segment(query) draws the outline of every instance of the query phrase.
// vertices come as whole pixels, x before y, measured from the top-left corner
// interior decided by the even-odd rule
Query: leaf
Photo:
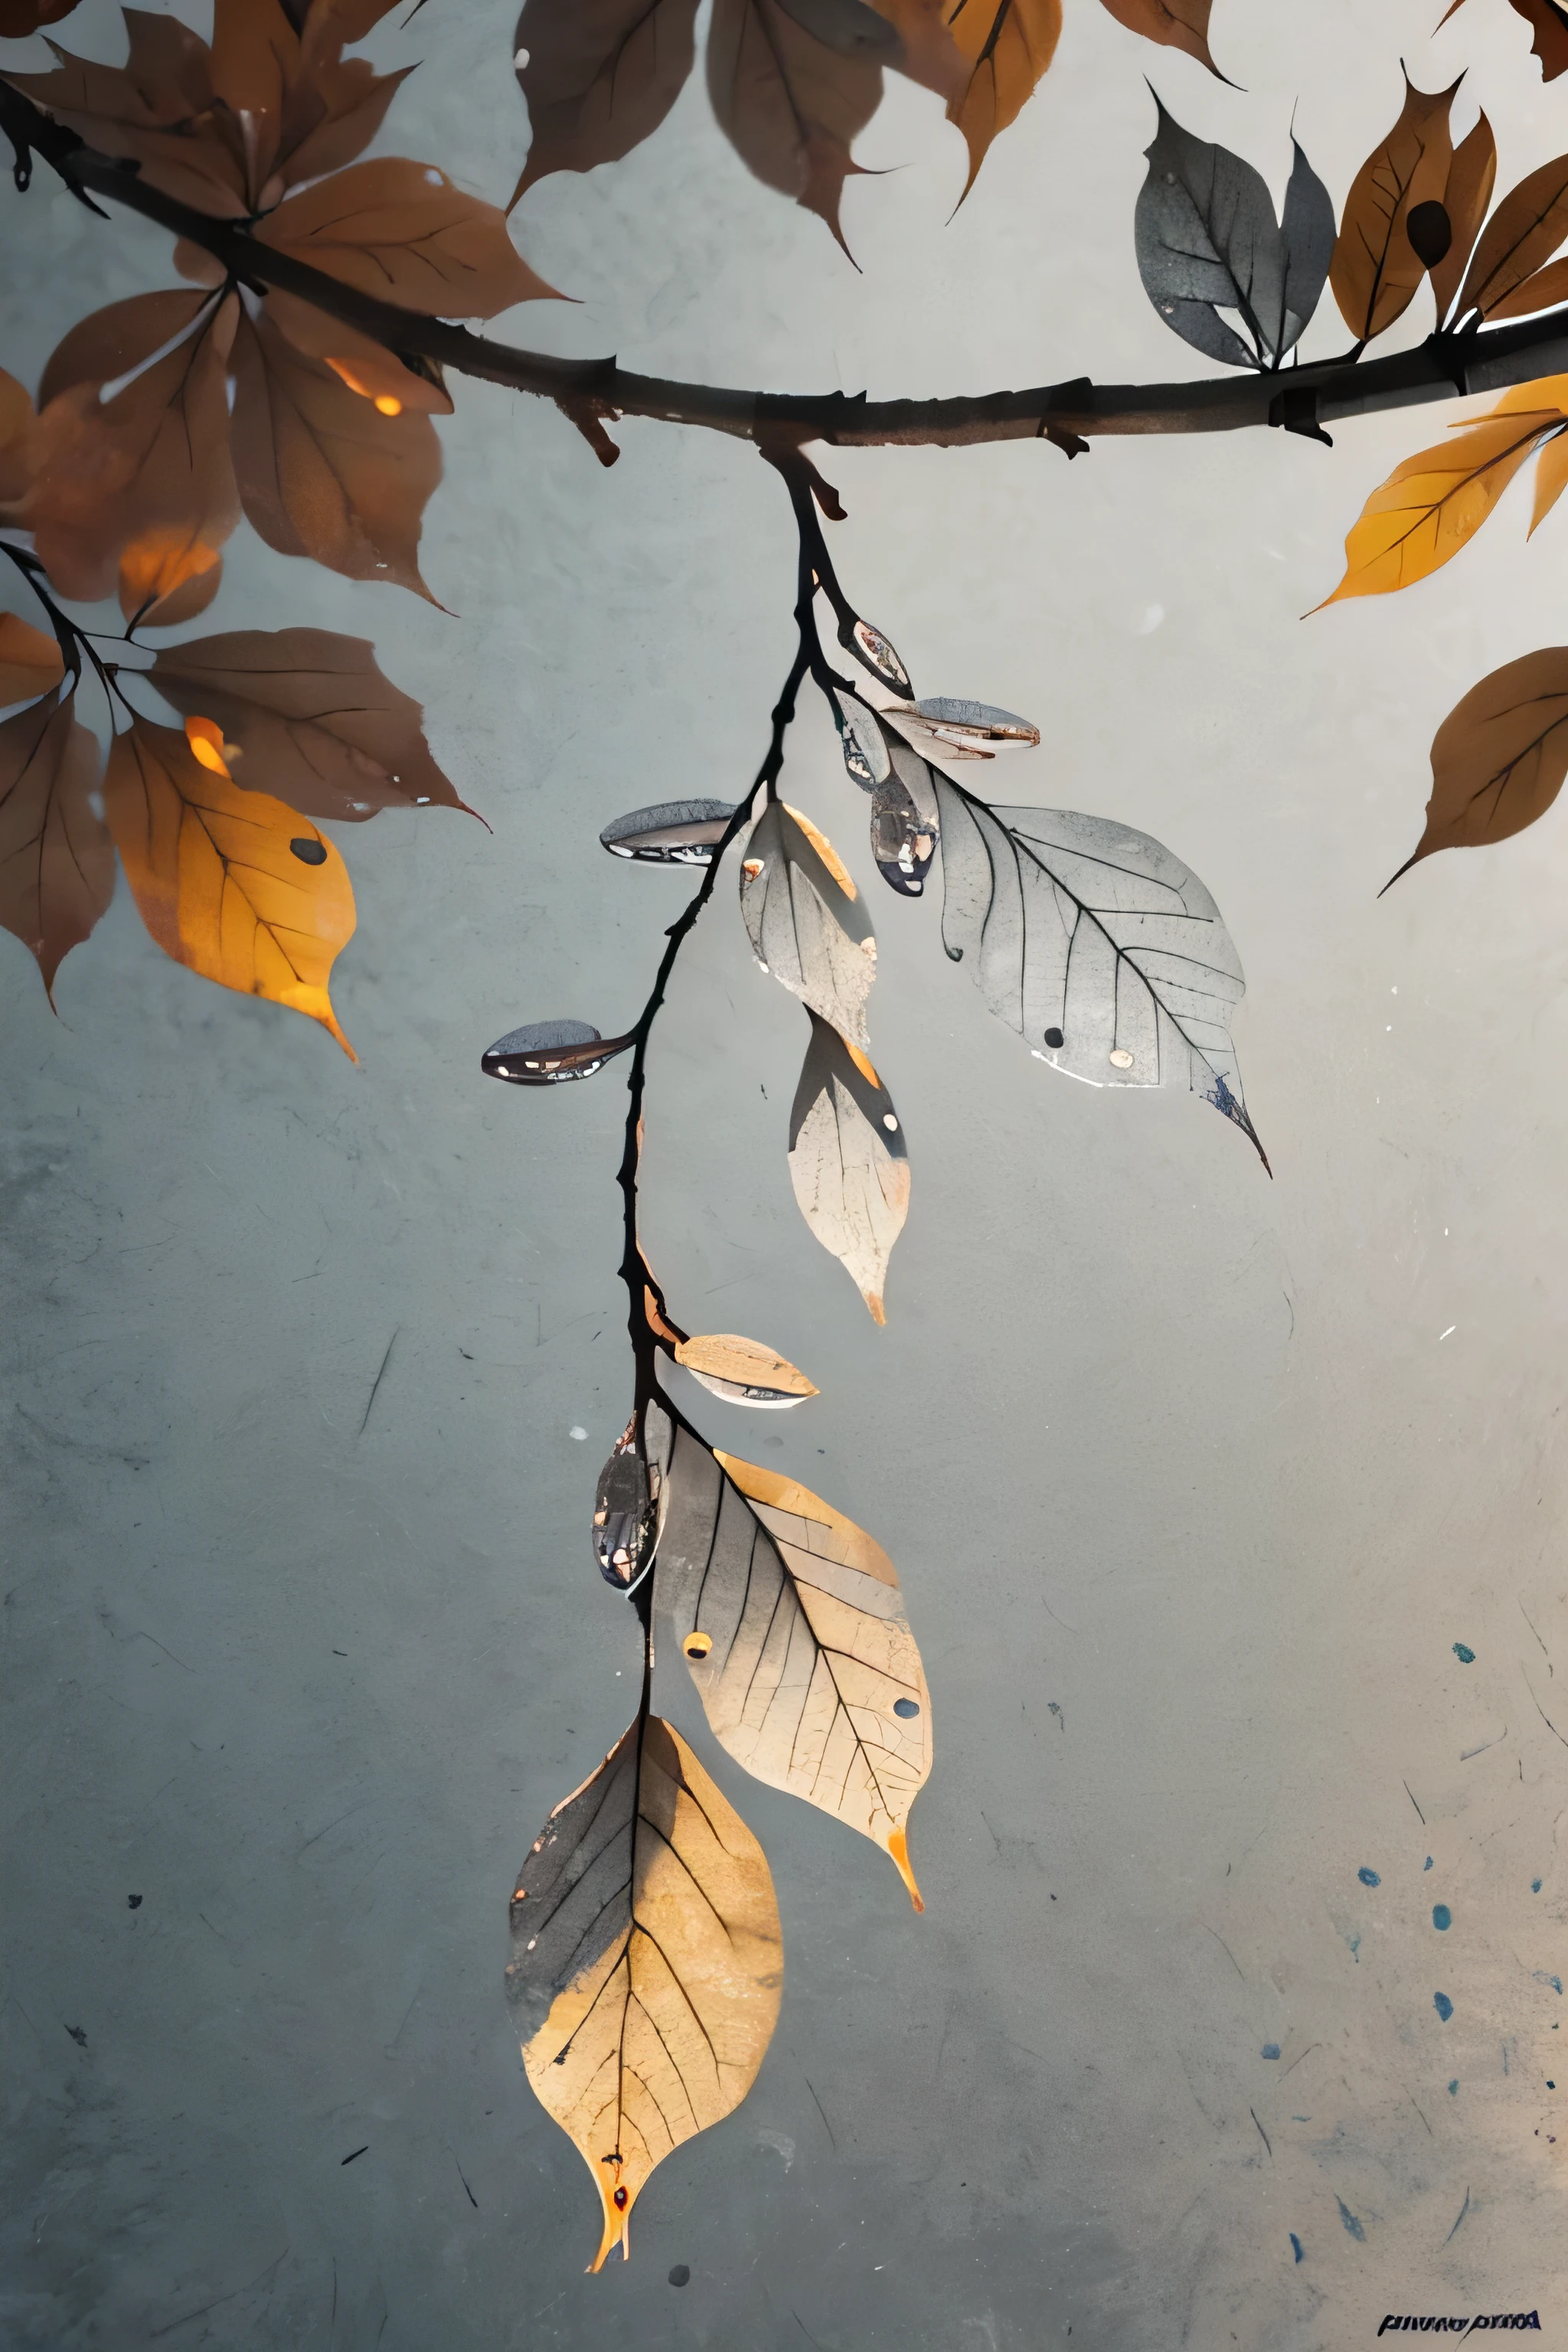
[[[1510,314],[1504,306],[1568,237],[1568,155],[1563,155],[1531,173],[1503,201],[1483,234],[1467,275],[1459,306],[1460,316],[1474,310],[1485,317]]]
[[[868,1046],[864,1004],[876,976],[876,940],[855,885],[830,845],[805,817],[783,803],[773,803],[751,830],[741,864],[740,894],[742,918],[761,968],[858,1045]]]
[[[1198,1094],[1246,1133],[1268,1170],[1268,1162],[1247,1114],[1228,1024],[1246,989],[1240,961],[1216,906],[1204,884],[1157,841],[1108,819],[1063,811],[987,807],[937,772],[944,875],[943,942],[950,959],[965,963],[992,1012],[1026,1039],[1038,1059],[1097,1087],[1177,1087]]]
[[[234,349],[236,393],[232,422],[235,470],[246,514],[265,541],[280,552],[310,558],[349,577],[396,583],[429,597],[416,563],[423,509],[441,475],[439,442],[428,417],[407,410],[389,417],[348,388],[328,366],[297,351],[264,310],[255,320],[242,319]]]
[[[26,492],[31,470],[30,445],[35,421],[34,403],[22,383],[0,368],[0,516],[11,520],[9,509]]]
[[[441,171],[405,159],[384,157],[355,164],[289,197],[256,226],[258,239],[379,299],[444,318],[488,318],[523,300],[557,297],[512,247],[502,211],[458,190]]]
[[[884,880],[900,895],[920,898],[939,837],[940,824],[932,770],[925,759],[889,730],[891,773],[873,790],[869,829],[871,852]],[[965,751],[958,756],[967,757],[990,755]]]
[[[837,730],[847,773],[863,790],[869,792],[890,773],[890,761],[886,733],[875,711],[858,696],[842,688],[832,688],[828,699]]]
[[[791,1111],[788,1167],[797,1203],[815,1238],[847,1268],[878,1325],[885,1324],[883,1294],[890,1253],[907,1217],[910,1180],[902,1132],[889,1098],[871,1064],[831,1025],[813,1013],[812,1035]]]
[[[1492,672],[1469,690],[1443,721],[1430,747],[1433,783],[1423,835],[1415,851],[1393,879],[1396,880],[1422,859],[1442,849],[1491,845],[1526,829],[1551,807],[1568,772],[1568,646],[1533,652]]]
[[[109,823],[140,912],[152,937],[171,957],[226,988],[287,1005],[321,1023],[353,1059],[329,1001],[328,985],[333,960],[355,929],[353,895],[342,857],[309,821],[271,796],[237,789],[209,741],[198,758],[190,737],[138,718],[110,746],[104,790]]]
[[[0,921],[36,956],[51,1003],[57,969],[69,950],[88,937],[111,899],[114,884],[114,851],[107,828],[89,803],[98,781],[100,759],[96,740],[75,718],[73,697],[59,702],[39,701],[0,724]],[[55,647],[57,680],[62,668]]]
[[[970,0],[948,15],[949,30],[970,70],[964,93],[950,101],[947,117],[963,133],[968,149],[969,168],[960,205],[973,186],[992,142],[1015,121],[1050,66],[1061,33],[1062,0]]]
[[[693,65],[696,0],[583,0],[563,8],[557,0],[526,0],[516,27],[514,49],[528,60],[514,69],[528,107],[531,136],[526,163],[507,210],[531,186],[556,171],[584,172],[625,156],[657,129],[670,110]]]
[[[522,2037],[523,2063],[537,2098],[584,2155],[602,2200],[604,2224],[594,2272],[617,2244],[627,2254],[630,2211],[656,2166],[689,2138],[733,2112],[752,2084],[778,2019],[783,1973],[782,1936],[771,1877],[762,1848],[677,1732],[645,1708],[591,1779],[553,1811],[520,1871],[510,1906],[513,1958],[507,1970],[508,1995]]]
[[[754,175],[821,217],[847,254],[838,215],[844,180],[858,169],[850,157],[851,142],[873,115],[881,97],[881,68],[875,56],[842,55],[814,37],[775,0],[715,0],[706,60],[709,95],[721,128]]]
[[[0,37],[21,38],[36,31],[44,24],[60,21],[79,5],[79,0],[0,0]]]
[[[1508,484],[1544,438],[1568,419],[1568,374],[1514,387],[1488,415],[1456,427],[1448,442],[1418,452],[1401,465],[1370,498],[1346,540],[1346,572],[1326,604],[1358,595],[1393,593],[1426,576],[1460,551],[1491,512]]]
[[[264,311],[297,350],[322,362],[356,394],[372,402],[381,415],[395,415],[406,409],[429,415],[452,414],[454,404],[434,363],[412,356],[407,364],[380,344],[345,326],[314,306],[277,289],[269,289],[265,298]],[[415,372],[428,367],[430,374]]]
[[[936,739],[957,748],[971,748],[995,743],[1035,747],[1040,742],[1040,730],[1034,723],[1005,710],[970,699],[941,697],[923,698],[913,706],[913,714],[925,722],[927,730]],[[909,713],[896,709],[889,714],[900,728]]]
[[[1560,432],[1548,439],[1542,448],[1536,474],[1536,493],[1531,528],[1531,536],[1568,485],[1568,432]]]
[[[118,68],[75,57],[50,41],[58,67],[49,74],[6,73],[7,80],[99,151],[133,162],[147,183],[215,217],[237,218],[248,211],[243,149],[215,112],[208,46],[182,23],[139,8],[123,11],[130,46],[126,66]]]
[[[1347,197],[1329,276],[1341,312],[1359,343],[1373,340],[1405,312],[1427,272],[1405,233],[1409,214],[1418,205],[1444,199],[1453,154],[1448,114],[1459,84],[1436,94],[1417,91],[1405,75],[1405,97],[1398,122],[1359,170]]]
[[[31,437],[32,480],[21,509],[38,553],[60,593],[88,602],[111,593],[129,550],[128,590],[160,597],[213,570],[220,548],[238,521],[238,499],[230,457],[226,360],[241,312],[232,295],[214,310],[208,296],[182,290],[135,296],[81,320],[56,349],[44,372],[37,424]]]
[[[1508,320],[1551,309],[1568,301],[1568,257],[1552,263],[1525,280],[1510,295],[1495,305],[1488,315],[1495,320]]]
[[[424,733],[422,707],[380,672],[371,642],[310,627],[275,631],[245,631],[188,640],[159,652],[148,679],[184,717],[200,713],[216,720],[240,755],[231,761],[237,784],[268,791],[305,814],[343,821],[362,821],[384,807],[438,805],[462,810],[465,805],[431,754]]]
[[[1491,128],[1484,112],[1456,151],[1447,174],[1441,210],[1451,238],[1444,253],[1429,264],[1439,325],[1447,318],[1465,271],[1465,266],[1491,201],[1496,173],[1496,146]],[[1414,242],[1414,226],[1406,224]]]
[[[1292,136],[1293,165],[1287,189],[1281,224],[1283,317],[1274,349],[1277,360],[1292,349],[1316,311],[1327,277],[1335,243],[1336,230],[1332,199]]]
[[[819,1392],[814,1384],[790,1362],[758,1342],[731,1334],[695,1336],[677,1342],[674,1358],[714,1394],[733,1402],[776,1410],[791,1407]]]
[[[954,12],[954,0],[874,0],[879,12],[896,29],[900,45],[897,54],[889,53],[886,63],[940,96],[951,106],[963,100],[972,78],[971,63],[960,49],[949,27],[949,18]]]
[[[340,52],[349,33],[343,14],[328,5],[310,8],[298,26],[279,0],[216,0],[210,71],[216,120],[243,166],[247,211],[265,214],[289,185],[339,171],[359,154],[379,128],[406,71],[378,79],[366,60],[343,61]]]
[[[635,1412],[601,1473],[596,1487],[592,1535],[594,1555],[603,1579],[618,1590],[628,1591],[639,1581],[657,1529],[662,1481],[662,1463],[649,1460],[641,1433],[638,1416]]]
[[[682,865],[709,865],[735,812],[735,805],[713,799],[690,799],[656,803],[615,819],[600,832],[600,842],[613,856],[632,860]]]
[[[803,1798],[888,1852],[918,1909],[924,1908],[908,1861],[907,1827],[912,1803],[930,1774],[932,1750],[930,1694],[893,1565],[871,1537],[803,1486],[710,1448],[683,1424],[676,1425],[664,1475],[662,1519],[655,1558],[654,1608],[681,1647],[715,1738],[754,1778]]]
[[[1150,167],[1135,209],[1135,249],[1140,274],[1150,300],[1171,330],[1210,357],[1232,365],[1257,366],[1274,351],[1284,310],[1282,247],[1267,184],[1252,166],[1223,148],[1196,139],[1174,121],[1156,96],[1159,121],[1155,138],[1145,151]],[[1218,313],[1219,307],[1238,311],[1254,342],[1251,352]]]
[[[1212,0],[1101,0],[1110,14],[1129,29],[1155,43],[1177,48],[1193,57],[1221,79],[1208,48],[1207,33]]]
[[[64,661],[59,644],[53,635],[41,631],[13,613],[0,614],[0,708],[41,697],[58,686],[64,675]]]
[[[606,1041],[590,1025],[573,1019],[527,1024],[506,1034],[480,1056],[483,1074],[516,1084],[546,1085],[587,1077],[635,1042],[635,1032]]]

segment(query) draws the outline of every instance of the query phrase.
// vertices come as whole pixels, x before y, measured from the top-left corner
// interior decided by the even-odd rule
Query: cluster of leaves
[[[859,172],[850,150],[881,101],[884,71],[898,71],[942,97],[968,149],[967,195],[993,140],[1015,121],[1051,63],[1062,27],[1060,0],[714,0],[706,61],[708,90],[721,128],[755,176],[822,217],[841,245],[840,205],[845,178]],[[526,0],[517,27],[516,73],[529,108],[531,142],[513,201],[551,173],[586,170],[627,154],[664,121],[694,64],[697,0]],[[1211,0],[1101,0],[1114,18],[1152,41],[1180,48],[1215,70],[1206,42]]]

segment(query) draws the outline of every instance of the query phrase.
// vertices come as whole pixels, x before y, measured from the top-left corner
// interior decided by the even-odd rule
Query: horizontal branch
[[[1187,434],[1274,425],[1309,433],[1337,418],[1505,388],[1546,374],[1568,373],[1568,306],[1491,330],[1433,333],[1420,347],[1387,356],[1308,363],[1282,373],[1236,372],[1220,378],[1141,385],[1096,385],[1087,376],[1053,385],[946,399],[871,401],[862,394],[791,395],[688,383],[625,371],[613,360],[571,360],[529,352],[374,298],[149,184],[133,165],[100,153],[0,79],[0,121],[17,151],[17,185],[28,184],[30,150],[41,155],[79,194],[107,197],[206,250],[237,280],[259,291],[270,286],[298,296],[402,356],[422,358],[471,377],[552,399],[581,421],[601,415],[643,416],[710,428],[750,439],[817,440],[837,446],[962,446],[1013,439],[1051,438],[1072,449],[1077,441],[1104,435]]]

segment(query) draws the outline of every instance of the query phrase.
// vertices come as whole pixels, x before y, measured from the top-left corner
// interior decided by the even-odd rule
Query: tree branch
[[[947,399],[869,401],[864,394],[792,395],[686,383],[622,370],[614,360],[570,360],[529,352],[378,299],[143,182],[134,165],[102,155],[0,79],[0,121],[17,152],[16,182],[26,188],[35,150],[80,197],[103,196],[206,249],[243,285],[289,291],[401,355],[425,359],[472,377],[554,400],[565,409],[684,423],[745,437],[824,441],[837,446],[961,446],[1012,439],[1049,438],[1075,455],[1078,443],[1095,436],[1226,431],[1270,425],[1309,434],[1337,418],[1500,389],[1568,369],[1568,306],[1493,330],[1434,333],[1418,348],[1380,358],[1316,362],[1284,371],[1143,385],[1095,385],[1087,376],[1054,385]]]

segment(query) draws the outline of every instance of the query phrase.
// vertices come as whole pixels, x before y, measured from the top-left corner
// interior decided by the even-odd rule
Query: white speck
[[[429,804],[430,796],[417,796],[416,800],[416,805],[421,806]]]
[[[1134,633],[1140,635],[1146,635],[1154,632],[1162,624],[1165,616],[1165,608],[1157,602],[1146,606],[1140,621],[1136,625]]]
[[[579,1425],[574,1424],[570,1427],[568,1433],[571,1439],[581,1442],[585,1441],[587,1434],[586,1429]]]
[[[1444,1234],[1445,1237],[1448,1237],[1449,1228],[1444,1228]]]
[[[622,1670],[616,1670],[616,1678],[621,1678],[622,1674]]]
[[[531,1938],[526,1946],[526,1949],[530,1951],[536,1948],[538,1938]]]
[[[1439,1335],[1439,1341],[1445,1339],[1449,1336],[1457,1329],[1457,1326],[1450,1326],[1443,1333]]]
[[[1392,1028],[1392,1024],[1385,1024],[1385,1034],[1391,1034]]]
[[[427,167],[424,174],[426,184],[432,186],[439,187],[445,184],[444,174],[436,167]]]
[[[1120,1069],[1128,1069],[1133,1066],[1134,1055],[1125,1048],[1115,1048],[1110,1053],[1109,1059],[1113,1066]]]
[[[514,68],[521,72],[527,68],[530,62],[530,51],[525,47],[520,47],[516,52],[514,58]]]
[[[889,1131],[896,1131],[898,1127],[898,1121],[894,1114],[883,1114],[883,1125]]]
[[[1398,991],[1397,986],[1395,985],[1391,988],[1391,993],[1397,996]]]

